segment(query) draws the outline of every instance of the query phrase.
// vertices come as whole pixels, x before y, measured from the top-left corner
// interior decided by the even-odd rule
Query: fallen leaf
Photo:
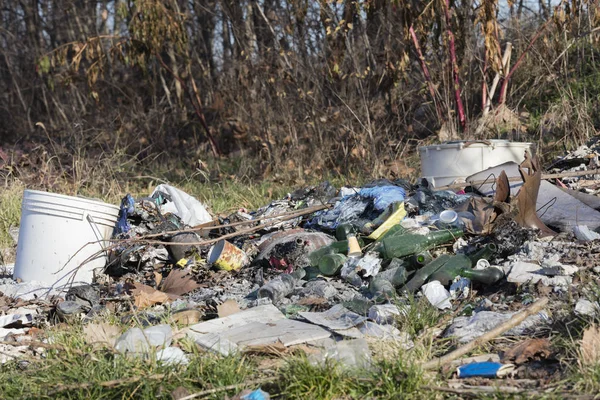
[[[580,349],[581,351],[581,363],[588,365],[594,365],[600,363],[600,327],[593,325],[584,331]]]
[[[155,280],[157,286],[160,285],[161,282],[163,278],[162,274],[158,273],[159,272],[154,272]]]
[[[322,297],[317,297],[311,296],[309,297],[305,297],[299,300],[297,304],[300,305],[312,306],[313,305],[324,305],[328,304],[328,300]]]
[[[240,311],[239,307],[236,301],[232,299],[228,299],[222,304],[217,306],[217,309],[219,318],[223,318],[230,315],[234,314]]]
[[[96,323],[91,323],[83,326],[83,330],[85,337],[86,343],[94,345],[107,346],[112,348],[115,344],[117,339],[121,333],[119,327],[105,323],[95,324]]]
[[[496,187],[497,185],[496,191],[494,197],[494,201],[497,202],[508,203],[510,198],[510,184],[506,173],[503,169],[496,181]]]
[[[537,214],[537,202],[541,181],[541,170],[538,166],[537,159],[526,152],[524,161],[519,166],[519,171],[524,182],[516,197],[516,201],[518,209],[518,214],[514,219],[520,226],[539,229],[542,237],[547,236],[556,236],[556,233],[553,231],[542,222]]]
[[[173,269],[169,274],[164,280],[161,289],[163,292],[179,296],[191,292],[199,287],[198,283],[194,281],[193,276],[189,274],[189,272],[185,270]]]
[[[171,321],[177,323],[185,325],[190,325],[198,323],[203,315],[199,310],[191,309],[189,310],[185,310],[179,311],[175,313],[171,316]]]
[[[149,286],[138,283],[136,283],[135,287],[132,291],[134,298],[134,304],[140,309],[148,307],[156,304],[160,304],[168,302],[177,298],[178,296],[171,295],[157,290]]]
[[[471,197],[468,201],[464,202],[454,209],[457,212],[467,211],[472,213],[476,217],[472,220],[461,219],[465,222],[471,222],[468,226],[471,233],[488,233],[491,231],[493,222],[496,218],[496,210],[493,203],[493,200],[489,198],[479,197]]]
[[[171,397],[172,395],[173,400],[178,400],[187,397],[191,394],[187,389],[181,386],[179,386],[171,392]]]
[[[503,357],[503,362],[512,362],[518,365],[523,364],[534,359],[547,359],[552,353],[550,346],[550,341],[546,338],[542,339],[532,339],[526,340],[518,344],[507,351],[505,353]]]

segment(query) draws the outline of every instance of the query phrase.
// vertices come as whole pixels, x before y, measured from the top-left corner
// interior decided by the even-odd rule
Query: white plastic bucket
[[[104,249],[113,232],[119,213],[119,207],[94,200],[26,189],[23,198],[21,220],[14,273],[12,277],[26,281],[39,281],[54,286],[62,286],[72,281],[90,283],[96,269],[104,268],[107,261],[107,255]]]
[[[468,176],[486,169],[511,161],[518,163],[523,162],[526,149],[532,152],[532,143],[512,142],[505,140],[488,140],[486,141],[461,141],[429,146],[419,147],[419,152],[421,163],[421,176],[426,179],[435,187],[443,186],[462,181]]]

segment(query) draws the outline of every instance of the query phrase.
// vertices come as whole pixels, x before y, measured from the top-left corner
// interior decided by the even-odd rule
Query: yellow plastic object
[[[181,258],[176,264],[178,266],[182,268],[184,268],[187,264],[189,261],[189,260],[185,258]]]
[[[404,202],[398,204],[397,210],[380,226],[373,232],[368,236],[369,239],[376,240],[393,226],[399,224],[406,215],[406,211],[404,207]]]

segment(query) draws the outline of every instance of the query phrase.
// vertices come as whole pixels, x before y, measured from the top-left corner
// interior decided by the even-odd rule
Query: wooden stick
[[[495,328],[481,336],[449,353],[442,357],[433,359],[422,366],[424,370],[433,369],[450,362],[468,353],[477,347],[492,340],[518,325],[530,316],[542,310],[549,302],[547,296],[537,301],[527,308],[515,315],[509,320],[495,327]]]
[[[179,400],[188,400],[196,398],[201,396],[205,396],[223,391],[238,389],[244,386],[249,386],[258,385],[270,382],[279,378],[275,377],[264,377],[266,378],[261,378],[244,382],[243,383],[230,385],[206,390],[199,392],[180,398]]]
[[[594,170],[579,171],[575,171],[552,174],[542,174],[542,179],[552,179],[570,177],[576,177],[588,175],[593,175],[600,174],[600,169],[592,169]],[[458,189],[463,188],[467,186],[475,186],[480,185],[486,183],[491,183],[495,181],[491,178],[490,179],[474,181],[470,181],[463,183],[458,183],[442,186],[431,188],[435,191],[453,189]],[[512,177],[508,179],[511,182],[517,182],[522,181],[521,177]]]
[[[135,243],[171,245],[171,246],[176,245],[186,246],[193,245],[208,245],[213,244],[221,240],[239,236],[256,232],[258,230],[272,226],[284,221],[310,214],[316,211],[327,208],[326,206],[319,206],[311,208],[303,209],[294,213],[273,221],[272,220],[277,218],[277,216],[267,216],[261,220],[266,220],[270,222],[221,236],[219,238],[194,242],[183,242],[179,243],[175,242],[165,242],[153,240],[146,240],[148,238],[157,236],[155,235],[149,235],[131,239],[111,240],[111,241],[129,244],[131,243]],[[185,231],[170,231],[162,234],[175,234]],[[251,222],[256,222],[260,220],[254,220]]]
[[[263,218],[241,221],[220,225],[214,225],[208,226],[207,224],[216,222],[215,220],[202,224],[196,226],[192,228],[174,231],[163,232],[155,234],[145,235],[137,239],[162,236],[166,234],[174,234],[191,232],[210,231],[218,229],[233,227],[244,225],[249,225],[253,223],[256,223],[261,220],[281,219],[278,222],[284,221],[315,212],[330,208],[330,205],[319,205],[298,210],[290,211],[283,213],[270,216],[266,216]]]

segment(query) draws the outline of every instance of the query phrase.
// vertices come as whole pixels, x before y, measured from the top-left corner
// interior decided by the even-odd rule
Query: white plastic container
[[[119,207],[93,200],[33,190],[25,190],[22,205],[22,212],[15,266],[13,277],[25,281],[37,281],[60,287],[72,281],[90,283],[93,277],[94,270],[105,267],[107,255],[104,249],[113,232],[119,213]]]
[[[486,141],[459,141],[429,146],[419,147],[419,153],[421,161],[421,176],[426,179],[435,187],[443,186],[462,181],[468,176],[491,167],[510,161],[521,163],[524,159],[525,150],[529,150],[532,154],[532,143],[512,142],[505,140],[488,140]]]

